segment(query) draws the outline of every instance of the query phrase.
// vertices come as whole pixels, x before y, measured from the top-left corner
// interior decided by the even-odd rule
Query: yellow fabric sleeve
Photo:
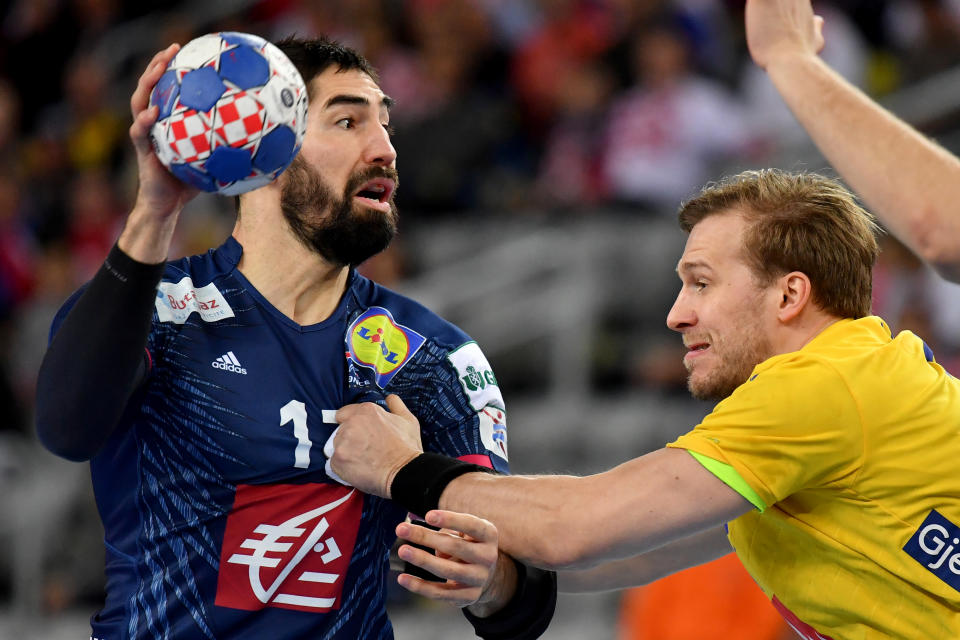
[[[746,483],[765,506],[770,506],[806,487],[842,486],[851,477],[861,461],[864,449],[862,425],[858,407],[842,377],[828,364],[800,353],[792,353],[770,359],[755,369],[755,374],[730,396],[722,401],[692,430],[666,446],[682,448],[731,467],[739,479]],[[753,503],[734,483],[727,483]],[[730,476],[714,473],[724,481]]]

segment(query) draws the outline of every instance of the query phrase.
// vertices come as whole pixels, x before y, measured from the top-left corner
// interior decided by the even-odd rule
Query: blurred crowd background
[[[158,49],[213,31],[238,30],[267,37],[327,35],[361,50],[380,71],[383,90],[397,101],[391,115],[399,157],[401,234],[391,249],[361,267],[368,276],[430,304],[477,338],[494,364],[510,410],[511,460],[514,470],[590,472],[661,445],[692,426],[710,408],[686,399],[680,342],[662,324],[678,285],[673,269],[684,240],[673,219],[678,204],[707,181],[744,168],[773,167],[831,172],[745,51],[740,0],[694,0],[7,0],[0,18],[0,482],[0,550],[0,600],[17,620],[51,618],[65,611],[94,609],[102,596],[101,536],[83,465],[64,464],[37,450],[32,423],[34,383],[52,315],[68,294],[92,276],[118,235],[136,188],[135,164],[127,135],[130,95],[146,63]],[[826,20],[824,56],[839,72],[950,148],[960,141],[960,0],[838,0],[814,4]],[[875,311],[896,328],[920,333],[951,372],[960,373],[960,295],[887,237],[875,281]],[[232,201],[203,195],[182,216],[172,258],[216,247],[233,227]],[[598,602],[591,637],[668,637],[626,630],[635,607],[616,596]],[[421,607],[398,594],[398,607]]]

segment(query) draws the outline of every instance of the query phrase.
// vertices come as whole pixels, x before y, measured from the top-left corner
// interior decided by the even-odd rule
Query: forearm
[[[145,264],[158,264],[166,261],[172,241],[174,231],[182,205],[178,204],[172,211],[167,212],[163,215],[157,215],[145,207],[136,205],[130,213],[118,240],[117,244],[124,253],[132,259]]]
[[[145,351],[156,291],[164,265],[146,265],[135,262],[115,248],[60,326],[45,355],[38,375],[37,390],[37,433],[42,443],[54,453],[71,460],[85,460],[93,456],[112,433],[125,408],[130,396],[146,374]]]
[[[615,590],[648,584],[663,577],[694,566],[708,562],[731,552],[725,528],[720,526],[676,541],[640,555],[606,563],[590,569],[558,571],[558,590],[566,593],[579,593]]]
[[[570,476],[503,476],[487,473],[480,467],[434,454],[421,452],[407,440],[412,436],[419,442],[419,423],[396,396],[387,397],[389,413],[371,402],[347,406],[337,411],[338,431],[323,447],[332,471],[360,490],[394,500],[408,511],[429,518],[438,510],[472,514],[493,523],[499,532],[499,549],[525,564],[552,569],[586,568],[601,562],[634,556],[727,522],[754,508],[750,502],[699,463],[686,449],[662,448],[603,473],[581,478]]]
[[[960,160],[878,105],[812,54],[795,53],[774,59],[767,66],[768,74],[788,105],[827,159],[887,227],[915,252],[954,279],[960,277],[960,221]]]
[[[601,562],[634,556],[725,522],[748,510],[751,505],[700,466],[686,451],[663,449],[630,461],[604,473],[580,478],[569,476],[494,476],[472,473],[453,480],[440,497],[440,508],[472,513],[493,522],[500,532],[500,548],[515,558],[532,565],[556,569],[585,568]]]
[[[573,514],[578,508],[580,491],[585,488],[585,479],[568,476],[488,476],[484,474],[470,473],[454,480],[444,490],[439,503],[440,508],[471,513],[495,523],[500,533],[500,549],[520,561],[537,566],[556,569],[579,559],[580,519],[572,516],[567,522],[564,514]]]

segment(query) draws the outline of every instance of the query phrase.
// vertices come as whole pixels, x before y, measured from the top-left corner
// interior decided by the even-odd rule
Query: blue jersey
[[[393,637],[385,606],[389,550],[395,538],[394,527],[406,514],[392,503],[336,483],[325,475],[322,447],[335,426],[333,415],[342,405],[364,401],[382,402],[387,393],[397,393],[421,422],[424,449],[507,470],[506,429],[502,397],[488,362],[470,337],[425,308],[352,272],[341,302],[329,319],[311,326],[299,326],[265,300],[237,270],[242,247],[232,237],[217,250],[168,264],[158,289],[147,349],[152,363],[147,378],[132,397],[117,429],[90,464],[98,508],[105,528],[107,593],[104,608],[92,618],[93,637],[100,640],[249,638],[372,639]],[[59,311],[54,331],[74,302],[76,295]]]

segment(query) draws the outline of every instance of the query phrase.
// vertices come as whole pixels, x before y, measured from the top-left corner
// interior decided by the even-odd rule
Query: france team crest
[[[370,307],[352,323],[347,332],[347,349],[352,360],[361,366],[373,369],[376,383],[380,388],[385,388],[400,369],[419,349],[425,341],[425,337],[407,327],[396,323],[390,311],[382,307]]]

